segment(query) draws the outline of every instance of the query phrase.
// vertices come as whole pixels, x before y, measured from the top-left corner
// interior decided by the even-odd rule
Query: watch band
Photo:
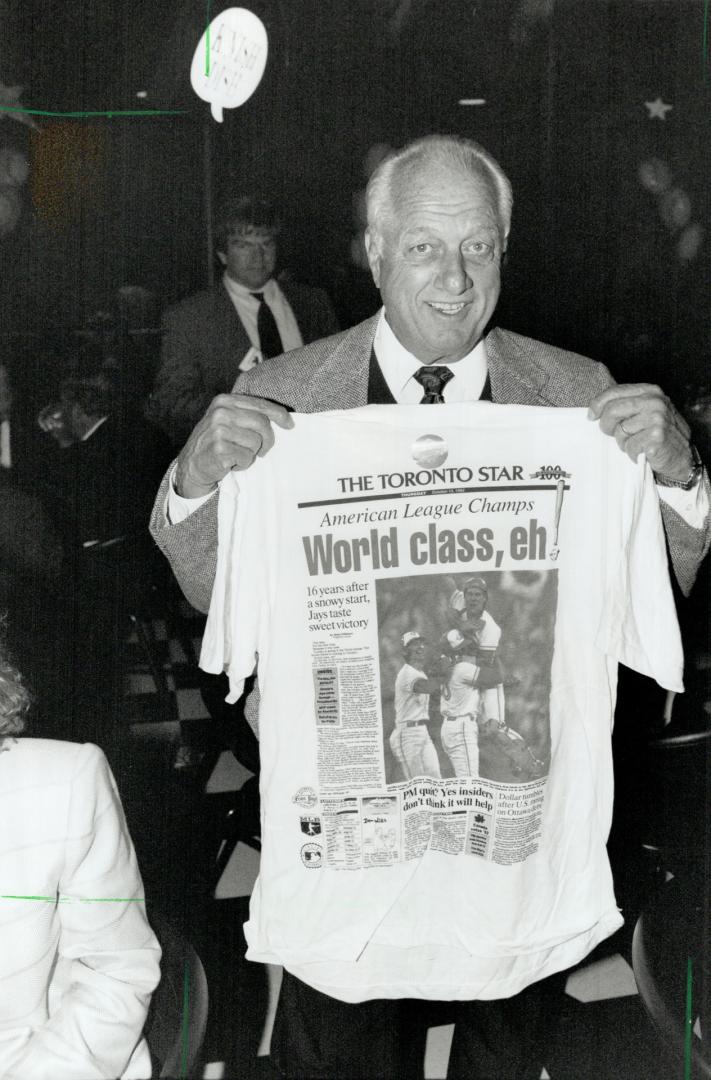
[[[692,464],[688,475],[685,480],[680,480],[669,477],[659,473],[654,473],[656,483],[663,487],[671,487],[689,491],[696,483],[703,469],[703,463],[695,446],[691,443]]]

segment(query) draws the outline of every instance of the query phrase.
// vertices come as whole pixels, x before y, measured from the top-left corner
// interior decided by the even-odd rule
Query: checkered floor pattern
[[[171,752],[175,772],[197,770],[209,740],[200,736],[209,731],[211,720],[200,692],[196,661],[199,656],[201,620],[191,617],[189,609],[181,614],[180,639],[170,636],[167,620],[163,618],[152,619],[149,632],[154,664],[160,664],[165,682],[161,688],[151,671],[144,641],[134,632],[129,640],[125,684],[126,720],[134,735],[162,739]],[[216,887],[215,899],[226,899],[250,895],[258,870],[258,851],[240,843],[235,850]],[[252,775],[229,751],[223,751],[216,758],[202,789],[205,797],[226,796],[239,790]]]

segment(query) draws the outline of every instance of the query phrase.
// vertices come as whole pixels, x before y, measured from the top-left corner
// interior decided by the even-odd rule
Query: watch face
[[[655,475],[655,479],[656,483],[663,487],[673,487],[685,490],[690,490],[697,482],[703,469],[703,463],[696,447],[692,443],[691,447],[692,459],[692,464],[687,478],[683,481],[668,477],[661,473]]]
[[[683,489],[688,489],[692,486],[695,481],[696,477],[696,471],[694,466],[689,473],[684,481],[677,481],[678,486]]]
[[[695,485],[699,478],[703,469],[703,464],[696,446],[692,444],[691,446],[692,458],[692,464],[687,482],[684,486],[688,489]]]

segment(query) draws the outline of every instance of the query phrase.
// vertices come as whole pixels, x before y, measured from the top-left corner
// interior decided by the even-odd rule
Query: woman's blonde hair
[[[5,652],[4,643],[0,639],[0,745],[5,737],[16,735],[23,731],[25,726],[25,718],[31,703],[31,695],[24,683],[22,676],[10,661]]]

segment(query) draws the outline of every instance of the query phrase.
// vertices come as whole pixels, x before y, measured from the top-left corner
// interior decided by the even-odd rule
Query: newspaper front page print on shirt
[[[619,925],[605,849],[612,804],[610,736],[618,659],[678,691],[682,661],[656,493],[645,461],[634,464],[579,410],[480,404],[376,407],[296,417],[293,431],[276,431],[276,447],[248,471],[225,478],[220,493],[218,571],[203,649],[202,666],[228,672],[234,698],[259,657],[260,730],[265,806],[264,853],[249,925],[254,958],[289,961],[356,957],[367,943],[417,941],[433,905],[442,904],[435,940],[483,956],[532,952],[576,941],[555,963],[587,950]],[[292,921],[288,913],[289,879],[308,901]]]

